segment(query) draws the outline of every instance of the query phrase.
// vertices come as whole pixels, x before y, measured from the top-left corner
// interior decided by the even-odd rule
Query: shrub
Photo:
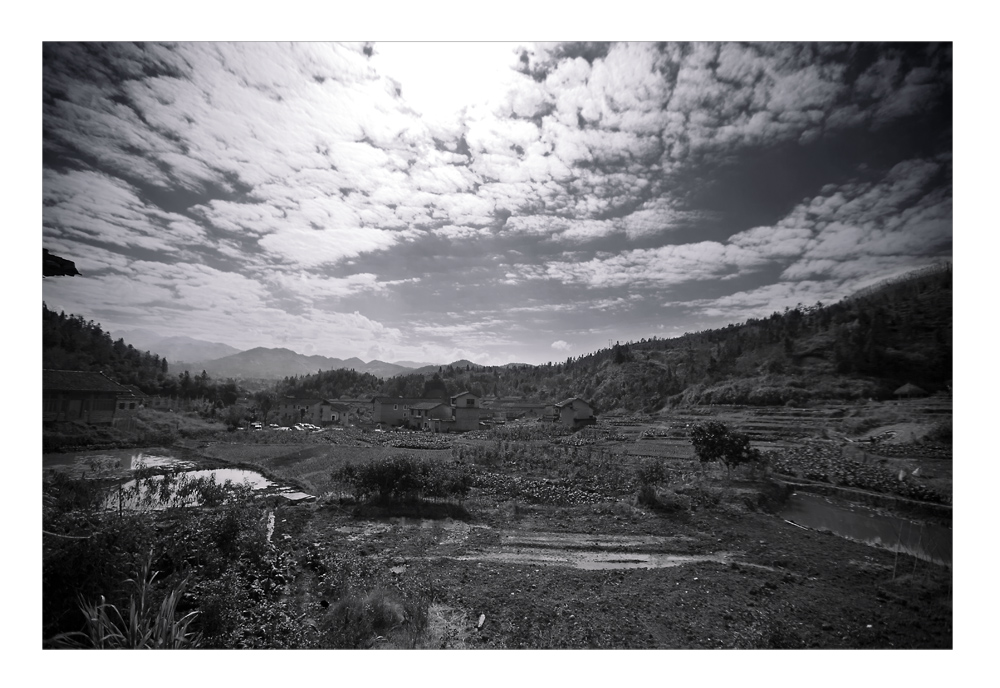
[[[428,614],[425,602],[406,603],[395,594],[379,588],[363,597],[354,595],[343,598],[332,606],[320,625],[321,645],[328,648],[347,649],[361,649],[370,647],[380,640],[394,640],[405,646],[413,647],[418,637],[427,628]]]
[[[943,444],[952,444],[953,440],[952,429],[952,422],[943,422],[935,425],[925,437],[926,440]]]
[[[649,458],[645,458],[636,469],[636,480],[641,487],[650,486],[664,482],[666,476],[666,472],[662,461],[657,459]]]
[[[433,497],[452,497],[464,498],[472,485],[472,479],[463,465],[457,464],[449,467],[405,454],[398,454],[361,465],[348,464],[333,474],[334,480],[351,486],[358,499],[374,498],[382,502],[414,500],[424,496]]]

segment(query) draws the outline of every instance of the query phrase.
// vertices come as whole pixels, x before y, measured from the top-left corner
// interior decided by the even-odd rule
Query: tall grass
[[[103,594],[98,602],[89,602],[81,598],[79,603],[80,609],[86,620],[85,630],[60,634],[51,640],[54,647],[104,649],[179,649],[200,647],[201,633],[192,633],[188,629],[198,612],[192,611],[178,618],[177,606],[184,593],[186,579],[169,591],[157,608],[151,600],[156,572],[150,572],[150,560],[146,561],[139,580],[129,579],[126,583],[135,586],[135,592],[131,595],[128,608],[125,615],[113,604],[106,603]]]

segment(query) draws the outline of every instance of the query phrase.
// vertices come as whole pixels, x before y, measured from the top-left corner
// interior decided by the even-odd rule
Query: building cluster
[[[374,423],[392,427],[405,427],[433,432],[465,432],[479,428],[482,423],[500,423],[516,420],[533,420],[556,422],[572,429],[595,423],[596,419],[593,407],[583,399],[574,397],[552,404],[519,400],[506,401],[491,399],[487,402],[468,392],[463,392],[444,401],[440,399],[377,397],[372,400],[372,419]]]
[[[400,427],[438,433],[465,432],[477,429],[486,423],[501,423],[517,420],[534,420],[554,422],[573,429],[596,422],[593,406],[581,398],[573,397],[554,404],[530,400],[482,399],[468,391],[446,399],[430,398],[405,398],[378,396],[370,400],[364,399],[281,398],[268,415],[268,420],[280,424],[310,423],[320,427],[364,425],[372,424],[382,427]],[[100,372],[43,370],[43,423],[80,422],[97,425],[119,425],[131,423],[140,407],[167,408],[172,400],[147,395],[134,386],[118,384]]]
[[[94,425],[111,425],[118,426],[131,423],[137,410],[143,403],[143,393],[133,386],[121,385],[99,372],[50,370],[43,370],[43,423],[66,422],[81,422]]]

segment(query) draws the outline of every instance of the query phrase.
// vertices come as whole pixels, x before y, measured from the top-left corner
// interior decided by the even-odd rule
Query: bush
[[[953,441],[952,428],[952,422],[942,422],[934,426],[925,438],[927,441],[950,445]]]
[[[351,595],[342,599],[332,606],[320,624],[321,642],[322,647],[341,649],[362,649],[370,647],[380,640],[405,640],[401,645],[413,647],[418,636],[427,628],[428,615],[426,605],[422,603],[406,603],[395,594],[379,589],[363,597]]]
[[[406,454],[399,454],[361,465],[348,464],[333,474],[333,480],[350,485],[358,499],[376,498],[380,502],[409,501],[424,497],[452,497],[465,498],[472,484],[472,478],[462,465],[447,466],[416,458]]]
[[[666,513],[686,512],[691,509],[692,499],[686,495],[679,494],[671,490],[659,492],[650,484],[643,484],[638,490],[636,496],[636,505],[647,507],[654,510]]]
[[[666,478],[666,472],[662,460],[645,458],[636,469],[636,480],[641,487],[650,486],[664,482]]]

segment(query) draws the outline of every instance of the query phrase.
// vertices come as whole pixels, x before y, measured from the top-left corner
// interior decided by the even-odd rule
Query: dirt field
[[[768,512],[773,495],[759,482],[728,483],[719,475],[702,488],[719,496],[717,504],[692,502],[691,508],[668,514],[636,505],[632,496],[569,506],[474,492],[463,505],[462,518],[415,518],[370,511],[334,498],[277,510],[274,538],[300,565],[289,589],[289,600],[298,614],[318,625],[349,579],[358,593],[384,590],[431,599],[427,633],[418,646],[452,648],[944,648],[952,647],[952,575],[948,568],[833,535],[799,528]],[[711,409],[711,416],[756,434],[756,446],[781,448],[811,438],[850,437],[845,428],[864,427],[852,440],[899,427],[898,416],[908,414],[907,432],[925,434],[942,418],[937,412],[921,417],[912,410],[879,406],[850,416],[851,408],[800,411],[781,409]],[[614,426],[615,440],[595,443],[588,451],[605,450],[625,462],[653,456],[687,467],[693,454],[685,431],[708,414],[701,412]],[[306,449],[290,452],[287,446],[273,456],[253,459],[275,474],[307,478],[320,486],[319,474],[349,455],[353,460],[379,455],[380,449]],[[916,452],[885,459],[895,466],[921,467],[936,480],[950,483],[950,459],[922,457]],[[457,446],[488,445],[482,439],[462,438]],[[217,458],[239,458],[236,450],[209,452]],[[374,640],[374,646],[396,647],[389,635]],[[445,461],[449,452],[426,452]],[[479,467],[502,474],[504,466]]]
[[[927,405],[860,405],[810,409],[700,409],[653,418],[616,419],[587,434],[538,441],[496,442],[476,434],[454,438],[450,449],[407,449],[409,454],[441,462],[462,461],[474,471],[477,485],[463,502],[429,502],[400,509],[356,504],[331,475],[346,462],[368,462],[400,451],[341,434],[333,444],[314,438],[305,444],[201,442],[182,451],[183,457],[203,465],[252,464],[315,495],[313,502],[276,505],[271,543],[286,554],[285,599],[289,616],[316,630],[329,626],[332,610],[347,597],[388,599],[390,609],[418,599],[427,613],[418,638],[387,632],[365,639],[362,646],[449,648],[949,648],[953,647],[952,568],[792,524],[775,515],[788,492],[765,476],[740,475],[730,480],[722,469],[700,470],[687,437],[691,425],[713,417],[752,434],[755,446],[778,451],[819,443],[894,470],[920,471],[906,479],[951,489],[951,457],[937,446],[917,442],[950,416]],[[666,463],[669,477],[658,509],[639,505],[630,481],[636,465],[653,457]],[[883,434],[879,446],[858,441]],[[82,466],[80,457],[69,457],[63,464]]]
[[[317,570],[303,569],[295,580],[292,594],[301,612],[318,620],[327,597],[325,561],[364,561],[370,587],[433,590],[436,635],[427,644],[438,647],[521,648],[589,647],[654,648],[812,647],[817,648],[948,648],[952,641],[950,570],[830,535],[803,530],[764,513],[704,510],[672,519],[623,504],[565,508],[499,505],[495,512],[468,521],[354,517],[348,508],[314,505],[283,509],[277,514],[276,539],[287,544],[298,560],[316,555],[321,563]],[[483,513],[470,503],[469,512]]]

